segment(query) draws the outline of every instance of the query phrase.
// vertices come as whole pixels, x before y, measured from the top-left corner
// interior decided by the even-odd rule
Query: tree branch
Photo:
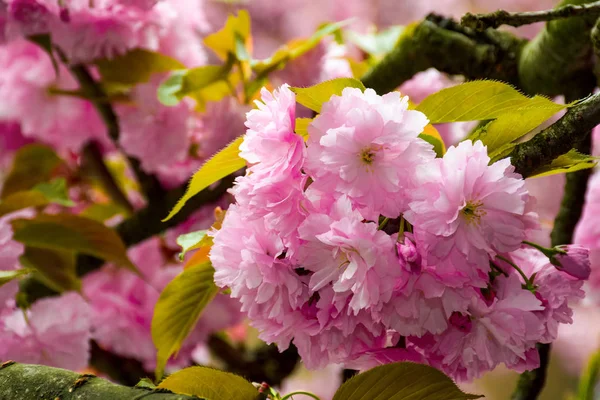
[[[600,0],[592,3],[579,5],[569,4],[550,10],[515,13],[511,13],[503,10],[498,10],[494,12],[485,14],[478,14],[466,13],[461,20],[461,24],[472,29],[480,31],[489,28],[497,28],[503,25],[507,25],[517,27],[534,23],[581,16],[596,18],[600,17]]]
[[[155,391],[145,388],[120,386],[92,375],[81,375],[77,373],[61,369],[44,366],[5,362],[0,368],[0,384],[3,400],[19,400],[36,398],[41,399],[59,400],[94,399],[101,400],[105,399],[116,400],[198,400],[198,397],[179,394],[175,394],[169,391],[159,390]]]
[[[549,164],[557,157],[568,152],[571,148],[576,148],[594,127],[600,124],[600,94],[595,94],[568,110],[564,116],[552,125],[542,131],[528,141],[517,145],[509,156],[516,170],[525,178],[533,174],[537,168]]]
[[[518,57],[526,41],[516,38],[510,33],[491,30],[476,32],[451,20],[432,14],[418,25],[407,28],[392,51],[380,62],[362,77],[363,84],[381,94],[392,91],[419,72],[432,67],[449,74],[460,74],[469,79],[495,79],[518,85]]]

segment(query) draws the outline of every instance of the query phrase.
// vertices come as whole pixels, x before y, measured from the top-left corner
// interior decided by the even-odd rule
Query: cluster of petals
[[[532,210],[534,201],[508,158],[492,163],[482,142],[465,141],[449,149],[443,157],[437,159],[431,145],[419,137],[428,123],[426,115],[408,108],[408,99],[395,92],[380,97],[373,91],[347,88],[323,104],[319,115],[309,124],[307,140],[295,133],[296,102],[294,94],[286,84],[271,93],[264,88],[256,109],[247,113],[247,132],[239,154],[249,163],[245,176],[238,177],[231,191],[237,202],[229,207],[221,228],[210,232],[215,241],[210,254],[218,287],[228,287],[264,340],[285,349],[293,342],[309,369],[336,363],[359,369],[394,361],[407,360],[431,364],[459,379],[470,380],[502,363],[518,371],[534,368],[539,361],[535,343],[554,341],[559,323],[570,323],[570,304],[580,298],[583,277],[568,273],[577,267],[559,268],[538,250],[522,250],[522,243],[537,226],[537,216]],[[536,278],[532,285],[503,260],[512,260]]]

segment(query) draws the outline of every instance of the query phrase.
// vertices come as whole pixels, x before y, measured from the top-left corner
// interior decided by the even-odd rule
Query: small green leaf
[[[488,148],[488,152],[492,152],[521,137],[561,110],[569,106],[557,104],[542,96],[527,97],[509,85],[495,81],[474,81],[444,89],[425,98],[416,108],[427,116],[431,123],[439,123],[463,121],[471,121],[492,120],[476,133],[477,138],[481,140]]]
[[[291,89],[296,95],[296,101],[301,104],[314,111],[320,112],[322,106],[325,102],[329,101],[332,95],[341,95],[343,90],[348,87],[357,88],[363,90],[364,92],[365,88],[361,81],[351,78],[338,78],[323,82],[307,88],[292,87]]]
[[[152,321],[151,332],[153,341],[157,349],[157,360],[156,375],[159,379],[163,374],[165,365],[170,357],[177,352],[196,323],[205,307],[211,302],[218,292],[218,288],[214,283],[213,278],[214,270],[210,262],[206,262],[186,269],[171,281],[162,292],[155,307]]]
[[[192,177],[189,185],[185,194],[177,203],[171,212],[163,221],[169,220],[171,218],[181,210],[187,201],[213,183],[238,170],[245,166],[245,160],[239,156],[239,147],[243,141],[243,137],[239,137],[215,155],[202,166]]]
[[[41,214],[31,219],[18,219],[11,221],[14,231],[13,239],[25,244],[25,245],[44,249],[57,250],[86,254],[110,261],[127,268],[137,273],[136,269],[127,256],[125,246],[116,232],[99,222],[83,217],[70,214],[59,214],[53,215]]]
[[[186,70],[181,70],[173,71],[169,77],[160,85],[157,92],[159,101],[165,105],[170,106],[175,105],[184,97],[207,87],[219,81],[227,78],[231,70],[233,64],[228,62],[222,66],[216,65],[209,65]]]
[[[574,172],[580,170],[592,168],[598,163],[598,157],[582,154],[573,149],[567,153],[560,156],[553,160],[551,164],[539,168],[532,173],[528,178],[540,177],[563,173]]]
[[[2,190],[2,194],[1,198],[4,199],[10,195],[17,192],[31,189],[37,184],[49,181],[55,169],[61,165],[62,161],[50,147],[38,144],[32,144],[25,146],[18,150],[15,156],[12,169],[6,178]]]
[[[175,393],[196,396],[206,400],[223,400],[227,399],[236,400],[256,400],[259,394],[256,388],[248,381],[240,376],[230,373],[207,367],[199,366],[192,366],[179,371],[165,378],[157,387],[170,390]]]
[[[187,252],[202,247],[205,243],[205,239],[208,238],[207,234],[208,230],[202,230],[198,231],[192,232],[178,236],[176,243],[182,247],[182,251],[179,255],[179,257],[182,261]]]
[[[436,153],[437,157],[443,157],[446,151],[446,148],[443,140],[437,129],[431,124],[428,124],[423,131],[418,137],[433,145],[434,149]]]
[[[600,352],[597,352],[589,358],[587,366],[585,370],[580,379],[576,400],[594,400],[596,397],[595,393],[599,377],[600,377]]]
[[[204,38],[204,44],[209,48],[213,50],[217,56],[223,60],[226,60],[230,54],[237,54],[236,47],[236,35],[240,38],[247,47],[250,37],[250,17],[247,11],[243,10],[240,10],[237,16],[233,15],[230,15],[227,20],[224,27],[220,30]]]
[[[0,270],[0,287],[11,281],[15,279],[18,279],[32,272],[31,271],[31,270],[27,268],[21,268],[23,269],[11,270]]]
[[[152,51],[141,49],[134,49],[124,54],[108,59],[102,59],[95,62],[102,77],[102,82],[114,83],[124,85],[133,85],[149,81],[150,77],[156,73],[162,73],[185,68],[183,64],[174,58]]]
[[[136,388],[140,388],[151,389],[151,390],[156,389],[156,385],[148,378],[141,378],[139,382],[135,385]]]
[[[463,393],[450,378],[436,369],[425,365],[408,362],[399,362],[380,366],[359,374],[344,383],[335,394],[333,400],[455,400],[464,400],[480,398],[484,396]]]
[[[73,252],[66,250],[39,248],[30,246],[26,246],[24,253],[19,260],[22,265],[26,267],[37,271],[36,277],[45,284],[51,288],[59,292],[74,290],[79,291],[81,288],[81,282],[76,273],[76,258]]]
[[[309,136],[308,131],[308,127],[313,120],[312,118],[296,118],[295,123],[295,133],[303,137],[305,141],[307,140]]]
[[[52,203],[58,204],[63,206],[70,207],[74,206],[75,204],[69,197],[66,181],[64,178],[58,178],[48,182],[40,183],[34,186],[32,190],[40,192]]]

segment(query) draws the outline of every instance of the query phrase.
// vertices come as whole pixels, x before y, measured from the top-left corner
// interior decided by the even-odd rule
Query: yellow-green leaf
[[[256,400],[259,394],[256,388],[248,381],[240,376],[230,373],[207,367],[199,366],[192,366],[179,371],[165,378],[157,387],[170,390],[175,393],[195,396],[207,400]]]
[[[33,191],[41,192],[51,203],[58,204],[63,206],[70,207],[74,206],[75,204],[69,197],[66,181],[64,178],[58,178],[49,182],[45,182],[39,183],[33,187]]]
[[[175,105],[184,97],[209,86],[221,80],[226,79],[233,64],[229,62],[221,66],[217,65],[208,65],[191,69],[174,71],[159,87],[157,92],[159,101],[168,106]]]
[[[165,221],[171,218],[180,211],[187,201],[213,183],[238,170],[245,166],[245,160],[239,156],[239,147],[243,141],[243,136],[236,139],[205,163],[192,177],[186,192],[182,198],[177,203],[171,212],[163,221]]]
[[[418,136],[422,139],[433,145],[435,153],[439,157],[443,157],[446,150],[444,142],[441,136],[437,130],[432,124],[428,124],[424,129],[424,131]]]
[[[102,59],[95,62],[102,77],[102,83],[114,83],[124,85],[133,85],[140,83],[147,82],[153,74],[166,72],[186,68],[183,64],[174,58],[155,52],[149,50],[139,49],[134,49],[124,54],[108,59]]]
[[[13,239],[29,246],[54,250],[60,250],[91,255],[112,262],[136,272],[136,268],[127,257],[125,246],[116,232],[98,221],[71,214],[59,214],[53,215],[41,214],[31,219],[18,219],[11,221],[14,231]]]
[[[17,151],[13,162],[13,166],[3,185],[1,198],[4,199],[14,193],[30,189],[40,183],[49,181],[55,169],[61,165],[62,161],[50,147],[38,144],[31,144],[23,147]]]
[[[128,211],[114,203],[94,203],[82,210],[79,215],[83,217],[95,220],[95,221],[104,222],[118,215],[126,215]]]
[[[579,153],[574,148],[567,153],[560,156],[553,160],[551,164],[539,168],[530,175],[529,178],[539,177],[557,174],[572,172],[585,169],[593,168],[598,162],[599,158]]]
[[[325,102],[329,101],[332,95],[341,95],[343,90],[348,87],[359,88],[364,92],[365,88],[361,81],[351,78],[338,78],[336,79],[328,80],[307,88],[292,87],[291,89],[296,95],[296,101],[301,104],[314,111],[320,112],[322,106]]]
[[[244,10],[240,10],[237,15],[230,15],[227,20],[224,27],[220,30],[208,36],[204,40],[204,44],[209,48],[213,50],[217,56],[223,60],[227,59],[229,54],[237,54],[236,49],[236,35],[243,40],[247,46],[250,38],[250,18],[248,12]]]
[[[477,133],[475,138],[480,140],[489,147],[487,151],[491,152],[521,137],[561,110],[569,106],[555,103],[544,97],[540,96],[529,97],[522,94],[511,86],[497,81],[472,81],[449,88],[444,89],[427,97],[416,108],[427,116],[432,123],[439,123],[463,121],[470,121],[493,120]]]
[[[167,360],[179,350],[183,342],[194,326],[204,309],[218,292],[218,288],[213,281],[214,270],[210,262],[206,262],[186,269],[171,281],[162,292],[155,307],[151,329],[152,338],[157,350],[157,361],[156,374],[158,378],[162,377]]]
[[[11,281],[15,279],[18,279],[32,272],[31,271],[31,270],[27,268],[21,268],[23,269],[11,270],[0,270],[0,287]]]
[[[295,132],[299,135],[303,137],[305,141],[307,140],[309,135],[308,132],[308,127],[313,120],[312,118],[296,118],[295,123]]]
[[[344,383],[335,394],[333,400],[447,400],[464,400],[480,398],[484,396],[463,393],[450,378],[433,367],[409,362],[399,362],[380,366],[359,374]]]
[[[11,194],[5,198],[0,203],[0,217],[7,214],[29,207],[39,207],[48,205],[50,203],[47,197],[41,192],[30,190],[26,190]]]
[[[38,272],[35,277],[51,288],[59,292],[74,290],[79,291],[81,288],[81,282],[76,273],[76,259],[75,255],[72,251],[56,249],[42,248],[26,246],[24,253],[19,260],[22,265]]]
[[[179,235],[175,242],[182,247],[182,251],[180,252],[179,257],[182,261],[187,252],[192,250],[197,249],[209,243],[206,239],[210,237],[207,236],[207,230],[201,230]]]

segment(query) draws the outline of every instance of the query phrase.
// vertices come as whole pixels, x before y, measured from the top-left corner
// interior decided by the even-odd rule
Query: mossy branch
[[[67,370],[44,366],[5,362],[0,368],[0,377],[1,399],[7,400],[47,399],[52,400],[73,400],[77,399],[100,400],[198,400],[198,397],[172,393],[168,391],[143,388],[134,388],[118,385],[92,375],[83,375]]]

